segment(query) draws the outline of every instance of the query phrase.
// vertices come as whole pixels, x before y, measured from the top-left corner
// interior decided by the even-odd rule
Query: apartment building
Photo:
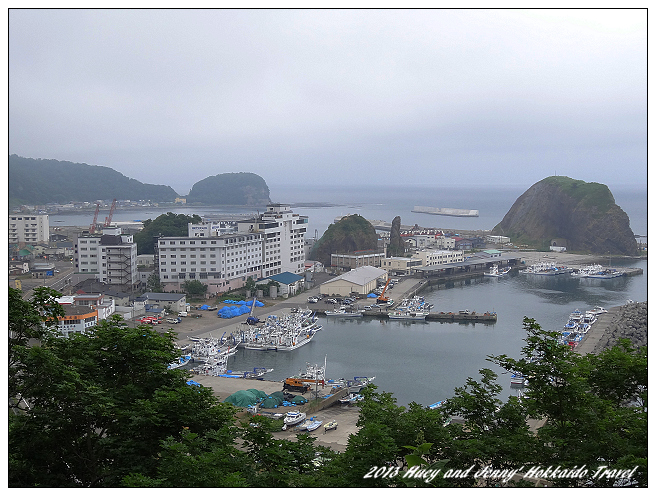
[[[346,269],[354,269],[363,266],[381,267],[382,260],[386,258],[384,252],[377,253],[374,249],[365,251],[343,254],[331,254],[331,266]]]
[[[129,292],[137,288],[139,284],[139,277],[137,269],[137,246],[131,234],[122,234],[121,227],[105,227],[100,236],[90,234],[79,236],[76,240],[74,247],[74,256],[76,271],[80,273],[93,273],[97,280],[119,288],[123,291]]]
[[[13,214],[8,217],[9,244],[23,243],[34,244],[41,242],[49,243],[49,216],[46,214],[31,215]]]

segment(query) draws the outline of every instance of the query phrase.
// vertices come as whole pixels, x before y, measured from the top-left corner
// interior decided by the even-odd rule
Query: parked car
[[[330,298],[326,300],[326,303],[332,304],[336,304],[337,302],[337,300],[333,298]]]

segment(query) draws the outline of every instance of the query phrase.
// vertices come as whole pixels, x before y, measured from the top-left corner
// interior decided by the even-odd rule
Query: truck
[[[178,313],[178,317],[186,317],[188,316],[188,312],[184,311],[182,311]]]
[[[311,390],[311,386],[307,383],[319,383],[324,384],[323,380],[308,379],[304,379],[292,377],[286,379],[283,385],[283,390],[287,390],[296,392],[305,393]]]
[[[168,318],[167,321],[168,323],[173,324],[177,324],[181,322],[181,318],[177,317],[178,318]]]

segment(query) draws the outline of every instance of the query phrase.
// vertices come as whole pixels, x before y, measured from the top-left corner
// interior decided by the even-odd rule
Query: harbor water
[[[571,312],[578,308],[582,311],[598,306],[607,308],[624,304],[628,300],[647,301],[647,261],[621,262],[627,266],[643,268],[644,275],[603,280],[579,279],[568,276],[532,276],[514,272],[502,278],[474,278],[445,286],[429,288],[422,293],[427,301],[434,304],[432,311],[457,311],[466,309],[478,312],[496,311],[499,319],[495,324],[439,322],[435,321],[392,321],[382,318],[347,318],[319,317],[323,328],[310,343],[290,353],[284,352],[240,350],[229,359],[228,366],[236,370],[247,370],[259,365],[275,370],[264,377],[271,380],[282,380],[305,369],[305,363],[320,364],[327,360],[327,377],[352,379],[356,376],[376,376],[375,383],[381,391],[391,392],[401,406],[413,402],[428,405],[453,395],[454,388],[464,385],[468,377],[479,379],[479,369],[487,367],[500,374],[504,372],[485,359],[490,355],[505,354],[519,358],[525,335],[522,324],[524,317],[534,318],[544,329],[560,331]],[[498,383],[504,387],[503,398],[517,393],[510,385],[508,375],[499,375]]]

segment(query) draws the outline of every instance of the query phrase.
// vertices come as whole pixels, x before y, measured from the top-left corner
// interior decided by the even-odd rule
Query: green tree
[[[154,220],[148,219],[143,222],[143,229],[134,235],[134,240],[137,244],[138,254],[151,254],[155,253],[156,238],[160,236],[188,236],[188,223],[198,224],[202,222],[202,218],[195,214],[191,216],[169,212],[159,216]]]
[[[188,297],[201,296],[205,295],[207,291],[208,285],[204,284],[197,280],[188,280],[183,283],[182,288]]]
[[[163,288],[161,284],[161,281],[158,274],[155,272],[149,276],[147,280],[146,287],[149,292],[161,293],[163,292]]]
[[[120,318],[100,322],[88,336],[79,334],[67,339],[43,336],[41,346],[30,346],[20,357],[21,373],[14,378],[16,392],[29,400],[30,410],[9,416],[9,485],[15,487],[45,486],[50,487],[115,487],[132,472],[147,477],[156,477],[159,466],[158,455],[162,441],[179,435],[186,428],[200,435],[221,429],[232,423],[233,407],[219,402],[209,389],[186,385],[186,372],[167,368],[177,355],[172,334],[160,335],[149,326],[123,329],[119,328]]]

